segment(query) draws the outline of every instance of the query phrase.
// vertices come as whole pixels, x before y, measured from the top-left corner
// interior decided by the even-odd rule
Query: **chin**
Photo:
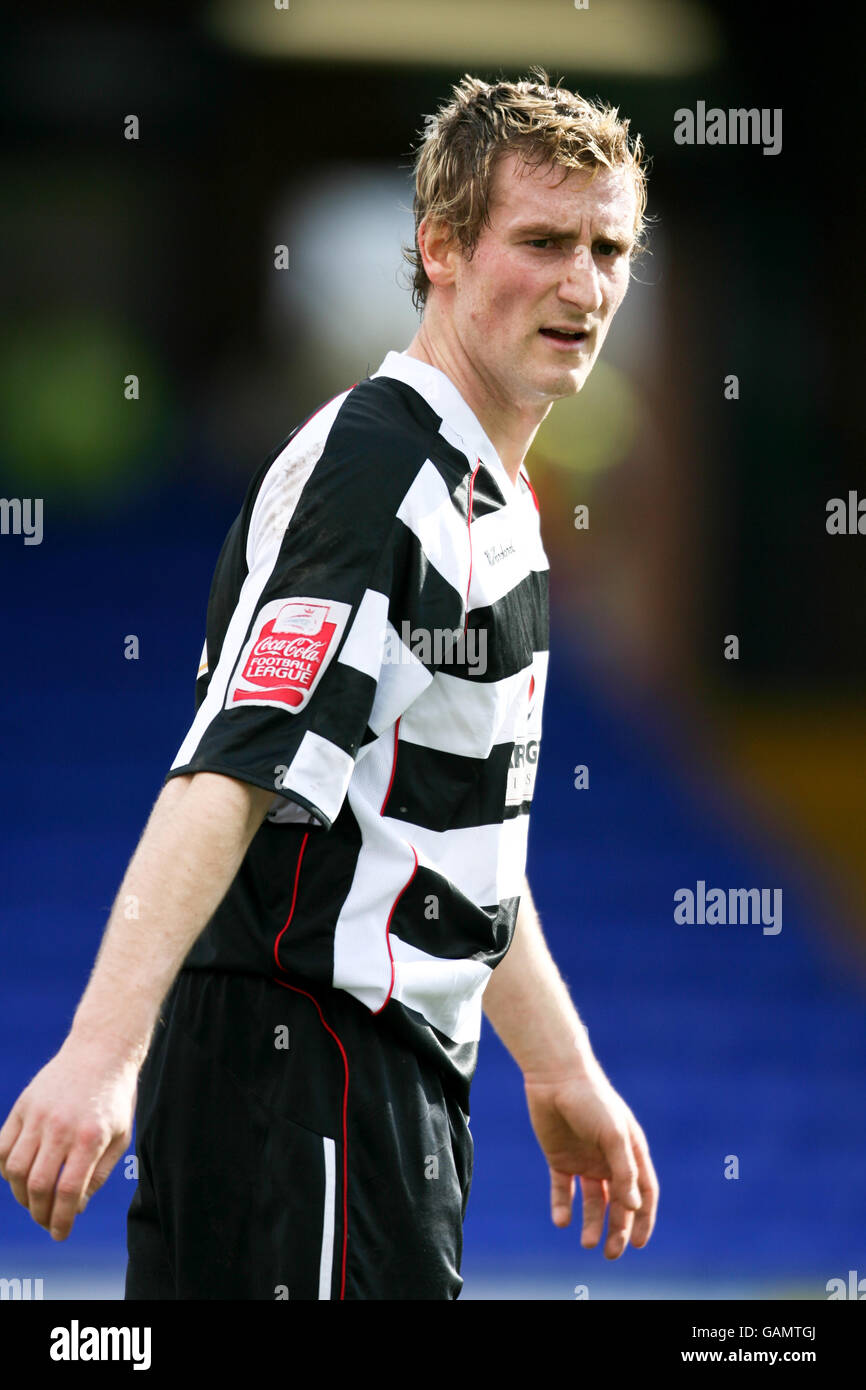
[[[549,393],[555,399],[576,395],[582,388],[589,374],[587,370],[580,369],[574,371],[558,374],[555,380],[550,384]]]

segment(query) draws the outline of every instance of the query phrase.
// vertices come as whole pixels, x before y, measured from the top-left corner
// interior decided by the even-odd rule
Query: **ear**
[[[418,228],[418,245],[425,271],[433,286],[444,287],[454,283],[456,262],[461,250],[446,223],[425,216]]]

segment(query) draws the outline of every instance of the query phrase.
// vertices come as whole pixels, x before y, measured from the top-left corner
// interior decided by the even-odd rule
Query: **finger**
[[[632,1151],[631,1137],[628,1129],[616,1127],[600,1137],[600,1145],[610,1168],[609,1195],[611,1205],[615,1203],[634,1212],[640,1208],[642,1201],[638,1183],[638,1169]]]
[[[28,1181],[31,1168],[40,1146],[40,1136],[37,1129],[28,1130],[23,1127],[5,1162],[5,1176],[17,1201],[25,1208],[29,1208]]]
[[[571,1220],[575,1186],[574,1175],[551,1169],[551,1212],[553,1224],[560,1227],[567,1227]]]
[[[75,1217],[92,1194],[101,1186],[113,1166],[114,1160],[108,1157],[113,1151],[117,1155],[120,1138],[111,1145],[106,1145],[107,1133],[98,1125],[79,1131],[75,1147],[70,1152],[63,1169],[58,1178],[46,1224],[54,1240],[65,1240],[71,1232]]]
[[[106,1182],[119,1158],[127,1152],[132,1136],[131,1130],[116,1138],[104,1152],[89,1175],[85,1185],[84,1204],[88,1201]]]
[[[5,1180],[9,1180],[7,1169],[7,1160],[21,1133],[24,1124],[23,1115],[14,1107],[0,1129],[0,1175]]]
[[[638,1184],[642,1200],[641,1209],[636,1213],[631,1239],[632,1245],[639,1248],[647,1244],[654,1228],[659,1200],[659,1184],[651,1158],[645,1135],[638,1123],[633,1121],[633,1139],[634,1153],[638,1168]]]
[[[72,1136],[61,1128],[49,1125],[44,1132],[41,1145],[31,1165],[27,1181],[27,1205],[35,1222],[47,1229],[55,1197],[55,1189],[66,1161]]]
[[[583,1208],[583,1225],[581,1239],[582,1246],[588,1249],[596,1247],[601,1239],[608,1200],[607,1183],[603,1180],[581,1177],[582,1204]]]
[[[90,1198],[101,1188],[131,1139],[131,1130],[118,1136],[107,1148],[103,1149],[104,1136],[102,1132],[92,1131],[78,1153],[73,1153],[58,1181],[50,1223],[50,1233],[55,1240],[65,1240],[70,1233],[76,1216],[85,1210]]]
[[[627,1247],[629,1240],[635,1215],[634,1211],[611,1198],[608,1221],[608,1234],[604,1252],[605,1258],[611,1260],[619,1258]]]

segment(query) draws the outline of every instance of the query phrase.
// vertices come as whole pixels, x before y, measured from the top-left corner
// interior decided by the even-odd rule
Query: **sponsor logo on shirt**
[[[246,704],[274,706],[296,714],[307,704],[335,652],[351,611],[349,604],[319,599],[294,598],[275,600],[263,606],[257,616],[252,635],[244,648],[226,697],[226,709]]]
[[[484,550],[485,558],[492,567],[508,556],[516,553],[516,548],[512,540]]]
[[[537,684],[534,675],[530,675],[525,712],[525,722],[521,730],[516,733],[509,766],[505,802],[506,806],[518,806],[533,799],[540,742],[540,710],[537,699]]]

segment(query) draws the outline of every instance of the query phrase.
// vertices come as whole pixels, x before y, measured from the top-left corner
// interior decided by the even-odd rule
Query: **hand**
[[[608,1232],[604,1255],[612,1260],[620,1257],[628,1245],[644,1247],[652,1234],[660,1190],[644,1133],[633,1114],[599,1069],[555,1081],[524,1080],[531,1124],[550,1168],[552,1220],[556,1226],[567,1227],[571,1220],[576,1175],[580,1176],[583,1205],[583,1226],[581,1242],[585,1248],[595,1248],[601,1239],[606,1210],[609,1206]]]
[[[16,1101],[0,1132],[0,1175],[9,1182],[16,1200],[58,1241],[68,1238],[76,1215],[84,1211],[90,1197],[103,1185],[131,1138],[139,1069],[132,1062],[107,1061],[94,1045],[81,1046],[68,1039],[55,1057],[37,1074]]]

